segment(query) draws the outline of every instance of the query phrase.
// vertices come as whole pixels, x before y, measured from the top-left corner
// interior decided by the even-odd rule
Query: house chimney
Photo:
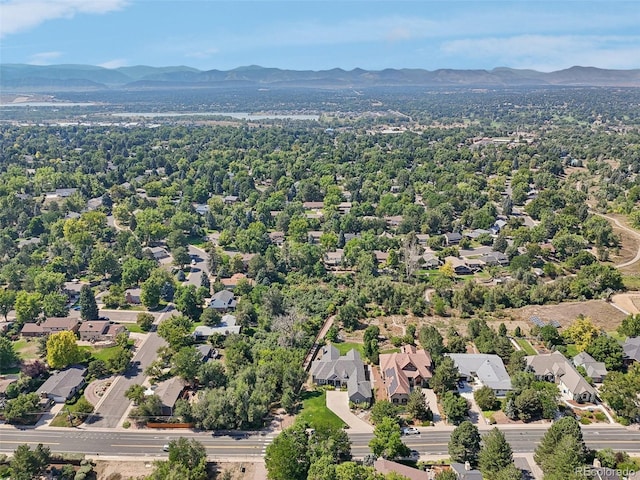
[[[471,470],[471,466],[469,461],[465,461],[464,467],[466,472]]]

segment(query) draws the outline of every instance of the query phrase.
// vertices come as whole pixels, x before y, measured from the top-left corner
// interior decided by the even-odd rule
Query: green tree
[[[13,309],[16,301],[16,291],[7,289],[2,289],[0,292],[0,312],[4,317],[6,322],[8,318],[8,313]]]
[[[632,337],[640,336],[640,314],[633,314],[628,316],[624,319],[620,325],[617,330],[620,334],[625,336]],[[0,299],[0,306],[2,302]]]
[[[200,384],[206,388],[217,388],[226,386],[227,380],[224,367],[222,363],[209,361],[210,362],[203,363],[200,367],[197,376]]]
[[[619,372],[610,372],[606,377],[600,390],[600,396],[614,411],[617,415],[633,422],[640,414],[640,400],[638,400],[637,394],[640,389],[640,379],[631,373],[634,371],[630,368],[630,372],[626,374]]]
[[[16,319],[21,323],[36,321],[42,310],[42,296],[38,293],[29,293],[25,291],[21,291],[16,295],[15,305]]]
[[[545,474],[545,476],[555,474],[560,468],[558,460],[569,460],[577,467],[583,465],[586,459],[587,451],[580,426],[576,419],[572,417],[563,417],[553,423],[545,433],[534,453],[534,458]],[[569,451],[571,458],[565,458],[564,455]],[[561,477],[553,476],[559,480]],[[560,451],[565,449],[565,453]]]
[[[439,472],[435,475],[434,480],[458,480],[458,477],[454,470],[445,470]]]
[[[125,372],[128,368],[133,357],[133,353],[127,348],[120,346],[116,349],[116,353],[109,359],[107,363],[108,367],[113,373],[117,374],[121,374]]]
[[[601,335],[593,340],[586,348],[586,352],[592,356],[596,360],[600,362],[604,362],[608,371],[614,371],[622,369],[624,352],[619,342],[613,338],[606,335]]]
[[[169,457],[167,461],[163,461],[155,462],[155,470],[148,478],[151,480],[204,480],[208,478],[207,471],[207,463],[205,447],[195,439],[188,440],[183,437],[169,442]]]
[[[459,395],[457,392],[447,391],[442,398],[442,402],[444,413],[447,418],[447,420],[450,424],[457,425],[461,423],[467,415],[469,406],[467,400]]]
[[[70,311],[67,306],[68,298],[65,294],[55,292],[46,294],[42,298],[42,311],[46,317],[66,317]]]
[[[431,380],[431,386],[435,393],[442,396],[445,392],[456,390],[459,376],[459,372],[453,360],[449,357],[445,357],[436,368],[433,376]]]
[[[476,426],[469,421],[464,421],[452,431],[448,447],[448,452],[453,461],[461,463],[469,462],[473,466],[477,465],[480,448],[481,437]]]
[[[158,331],[158,335],[164,339],[175,352],[182,347],[188,345],[191,341],[190,331],[192,324],[191,320],[187,317],[182,315],[176,316],[175,315],[160,323],[157,330]]]
[[[142,331],[146,332],[150,331],[152,326],[155,319],[153,315],[149,313],[145,312],[140,312],[137,316],[136,322]]]
[[[183,269],[190,263],[191,258],[188,251],[186,247],[179,246],[172,250],[172,254],[174,262],[173,263]]]
[[[338,312],[337,319],[343,326],[344,330],[351,331],[357,328],[359,324],[359,321],[363,313],[361,308],[360,308],[353,303],[349,302],[341,307]]]
[[[374,436],[369,443],[369,446],[374,455],[381,456],[387,459],[394,459],[400,457],[407,456],[411,450],[402,442],[401,435],[400,425],[394,419],[386,417],[374,427]]]
[[[33,451],[28,445],[24,444],[18,446],[15,451],[10,462],[11,479],[16,480],[31,480],[39,478],[43,475],[51,460],[50,449],[39,443]]]
[[[399,423],[399,419],[398,415],[400,410],[399,407],[387,400],[381,400],[376,402],[371,409],[371,416],[370,414],[371,421],[374,425],[378,425],[386,418],[390,418]]]
[[[308,437],[305,429],[305,425],[301,424],[284,430],[267,446],[265,454],[265,463],[268,473],[267,478],[271,480],[306,480],[308,471],[310,466],[310,460],[308,454]]]
[[[193,383],[198,375],[199,370],[202,364],[202,357],[196,348],[192,346],[188,346],[180,349],[172,358],[173,372],[178,376],[182,378],[189,383]]]
[[[25,394],[21,393],[15,398],[7,401],[4,412],[4,417],[8,423],[27,423],[34,418],[34,412],[38,412],[40,399],[35,392]]]
[[[486,411],[495,410],[500,404],[494,392],[489,386],[484,386],[474,391],[474,398],[479,408]]]
[[[65,275],[62,273],[53,272],[44,270],[37,274],[34,279],[34,286],[36,291],[42,295],[61,291],[65,281]]]
[[[90,320],[98,320],[99,313],[95,297],[93,291],[90,286],[85,284],[81,288],[79,301],[81,318],[85,321]]]
[[[1,336],[0,339],[0,372],[18,363],[19,361],[19,357],[15,350],[14,345],[7,337]]]
[[[49,335],[47,342],[47,363],[51,369],[61,369],[81,361],[83,356],[77,344],[77,339],[73,332],[67,331],[63,331]]]
[[[131,401],[137,404],[141,403],[143,401],[145,394],[145,389],[142,385],[136,384],[132,384],[125,392],[125,397]]]
[[[203,302],[197,294],[195,285],[188,285],[178,286],[175,297],[175,303],[178,310],[184,315],[193,320],[199,319],[203,309]]]
[[[483,446],[479,453],[478,459],[479,467],[484,478],[493,478],[500,471],[513,464],[513,457],[512,450],[503,433],[499,429],[495,428],[482,437]]]
[[[439,331],[434,326],[428,325],[422,327],[419,331],[418,337],[421,345],[427,351],[428,351],[435,363],[438,364],[444,352],[444,347],[443,338]]]
[[[92,273],[108,278],[118,278],[121,273],[121,268],[118,259],[113,251],[109,249],[97,249],[92,253],[90,262],[89,263],[89,268]]]
[[[407,412],[413,418],[420,421],[429,421],[433,420],[433,413],[427,405],[426,397],[425,396],[421,389],[415,389],[410,393],[406,408]]]

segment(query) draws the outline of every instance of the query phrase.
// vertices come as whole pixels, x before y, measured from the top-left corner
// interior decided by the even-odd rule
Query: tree
[[[190,263],[191,258],[187,249],[187,248],[180,246],[173,249],[172,253],[174,261],[173,263],[183,269]]]
[[[581,315],[564,331],[564,336],[570,339],[574,343],[578,351],[584,351],[590,343],[598,337],[600,333],[600,331],[593,323],[589,317],[585,317]]]
[[[0,339],[0,371],[7,369],[20,361],[19,357],[15,350],[14,345],[7,337],[2,336]]]
[[[452,470],[446,470],[438,472],[435,476],[433,480],[458,480],[458,475]]]
[[[61,369],[81,361],[83,356],[77,344],[77,339],[73,332],[69,331],[62,331],[57,333],[51,334],[47,340],[47,363],[51,369]]]
[[[111,249],[97,249],[92,254],[89,266],[90,271],[96,275],[112,278],[116,278],[120,276],[121,272],[121,268],[118,259]]]
[[[618,372],[610,372],[606,377],[600,390],[601,398],[614,410],[617,415],[633,422],[640,414],[640,400],[638,400],[637,393],[640,389],[640,379],[633,375],[633,371],[630,367],[629,373],[625,374]]]
[[[94,411],[94,407],[83,395],[77,400],[74,414],[75,418],[79,419],[79,420],[83,421]]]
[[[34,286],[36,291],[42,295],[44,295],[55,292],[60,292],[65,281],[65,275],[62,273],[53,272],[44,270],[37,274],[34,279]]]
[[[125,392],[125,397],[131,401],[137,404],[141,403],[143,401],[145,394],[145,389],[142,385],[136,384],[132,384]]]
[[[433,420],[433,413],[427,405],[425,396],[421,389],[415,389],[410,393],[406,408],[408,413],[415,419],[421,421],[429,421]]]
[[[576,419],[572,417],[563,417],[553,423],[545,433],[534,453],[534,459],[541,468],[546,476],[551,474],[558,470],[558,464],[559,454],[562,455],[561,449],[570,450],[576,455],[571,461],[578,461],[578,466],[585,463],[587,451],[580,426]],[[559,479],[562,477],[553,477]]]
[[[435,370],[431,382],[431,386],[436,394],[442,395],[446,392],[456,390],[459,373],[454,361],[449,357],[444,357]]]
[[[146,332],[150,331],[152,326],[155,319],[153,315],[149,313],[145,312],[140,312],[137,316],[136,322],[142,331]]]
[[[40,399],[38,395],[34,392],[26,394],[20,394],[15,398],[7,401],[4,412],[4,417],[8,423],[27,423],[34,418],[34,412],[38,412]]]
[[[208,326],[216,326],[221,324],[222,318],[219,312],[212,308],[205,308],[202,313],[200,317],[200,321],[204,324]]]
[[[116,349],[116,353],[110,358],[107,363],[108,367],[113,373],[120,374],[124,373],[129,367],[131,361],[133,357],[133,353],[127,348],[121,346]]]
[[[188,346],[180,349],[172,358],[173,369],[174,373],[189,383],[193,383],[197,376],[202,363],[202,356],[194,346]]]
[[[469,406],[467,400],[459,395],[457,392],[447,391],[442,398],[442,402],[444,413],[447,418],[447,420],[450,424],[457,425],[461,423],[467,415]]]
[[[444,352],[444,347],[443,338],[435,326],[428,325],[421,328],[418,335],[420,343],[425,351],[429,352],[434,363],[438,364]]]
[[[24,444],[18,446],[15,451],[10,462],[11,478],[14,480],[30,480],[41,477],[44,473],[51,460],[50,451],[49,447],[45,447],[39,443],[33,451],[28,445]]]
[[[15,306],[16,318],[20,323],[33,322],[38,318],[42,310],[42,296],[38,293],[29,293],[25,291],[20,291],[17,295],[15,301]]]
[[[197,375],[199,384],[206,388],[217,388],[226,386],[227,380],[224,367],[222,363],[210,361],[202,364],[200,367]]]
[[[374,455],[381,456],[387,459],[394,459],[400,457],[407,456],[411,450],[402,442],[401,436],[401,432],[399,424],[391,418],[382,418],[382,421],[375,426],[374,431],[374,436],[369,443],[369,446]]]
[[[16,299],[16,293],[14,290],[4,289],[0,291],[0,312],[4,317],[6,322],[8,318],[8,314],[14,307]]]
[[[352,302],[348,302],[348,303],[341,307],[338,312],[337,319],[343,326],[344,330],[351,331],[357,328],[359,324],[359,321],[363,313],[361,309]]]
[[[378,425],[386,418],[390,418],[397,422],[399,421],[398,415],[400,410],[399,407],[387,400],[381,400],[376,402],[371,409],[371,416],[370,414],[371,421],[374,425]]]
[[[631,314],[624,319],[620,325],[617,330],[621,335],[625,335],[629,337],[633,337],[640,336],[640,314]],[[0,305],[3,303],[0,299]]]
[[[69,310],[67,306],[68,298],[66,295],[58,292],[52,292],[42,296],[42,310],[45,316],[50,317],[67,317]]]
[[[85,284],[81,288],[79,301],[81,318],[85,321],[90,320],[98,320],[99,313],[95,297],[93,291],[90,286]]]
[[[206,451],[203,445],[195,439],[188,440],[182,437],[169,442],[169,457],[167,461],[159,461],[155,462],[155,470],[148,478],[151,480],[204,480],[208,478],[207,473],[207,466]]]
[[[503,433],[499,429],[495,428],[482,437],[483,446],[478,457],[479,467],[484,478],[493,478],[500,471],[513,464],[513,457],[512,450]]]
[[[363,341],[364,342],[363,349],[364,356],[369,359],[372,363],[377,364],[379,361],[379,350],[378,345],[379,327],[374,325],[370,325],[365,329]],[[337,328],[336,331],[337,334]]]
[[[181,315],[177,316],[173,315],[173,316],[159,324],[157,329],[158,335],[164,339],[175,352],[182,347],[191,343],[190,331],[192,324],[191,320],[185,316]]]
[[[484,386],[474,391],[474,398],[478,406],[482,410],[495,410],[500,404],[494,392],[489,386]]]
[[[268,473],[268,479],[273,480],[306,480],[310,462],[308,454],[308,442],[309,440],[305,429],[307,425],[299,424],[284,430],[267,446],[265,454],[265,463]]]
[[[481,438],[477,427],[469,421],[464,421],[455,428],[451,434],[450,440],[448,444],[448,452],[453,461],[461,463],[469,462],[473,466],[477,465],[478,457],[480,450],[480,444]]]
[[[178,287],[175,298],[175,303],[178,310],[184,315],[193,320],[197,320],[202,313],[203,307],[202,299],[199,298],[196,292],[196,286],[191,284],[189,285],[183,285]]]
[[[152,275],[142,283],[141,288],[140,300],[148,309],[154,309],[158,307],[161,297],[162,288],[165,283],[164,279]]]
[[[587,347],[585,351],[597,361],[604,362],[608,371],[614,371],[622,369],[624,352],[622,347],[618,341],[613,338],[606,335],[602,335],[594,339]]]

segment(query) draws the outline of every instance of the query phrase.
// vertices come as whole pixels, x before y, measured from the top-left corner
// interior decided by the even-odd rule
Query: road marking
[[[60,445],[60,443],[48,442],[31,441],[29,440],[25,441],[24,439],[19,441],[4,440],[0,440],[0,444],[23,444],[25,443],[30,444],[55,445]]]
[[[205,448],[210,449],[258,449],[262,447],[259,445],[241,446],[243,445],[227,445],[221,446],[209,445],[205,445]],[[128,447],[151,448],[162,448],[162,445],[154,445],[132,444],[112,444],[111,447]],[[11,442],[14,443],[19,443],[17,442]]]

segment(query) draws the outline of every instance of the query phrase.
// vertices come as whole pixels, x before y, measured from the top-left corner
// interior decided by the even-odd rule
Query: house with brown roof
[[[403,345],[399,353],[383,354],[380,355],[380,369],[389,401],[393,403],[406,404],[412,389],[426,387],[432,376],[432,360],[428,352],[424,350],[417,350],[415,346],[409,345]]]
[[[432,478],[429,472],[425,471],[383,458],[377,458],[373,466],[377,472],[386,475],[394,472],[409,480],[431,480]]]
[[[112,324],[108,321],[86,321],[81,323],[78,331],[80,336],[80,340],[92,342],[115,340],[115,337],[119,334],[127,331],[124,325]]]
[[[78,323],[77,319],[68,317],[64,318],[56,317],[52,317],[47,319],[39,324],[33,323],[25,323],[21,331],[21,335],[25,337],[39,337],[46,336],[53,333],[57,333],[63,331],[71,331],[75,333],[78,331]]]
[[[233,290],[237,286],[239,282],[243,280],[247,282],[252,286],[255,282],[247,277],[244,273],[235,273],[229,278],[220,278],[219,281],[223,284],[226,289]]]

